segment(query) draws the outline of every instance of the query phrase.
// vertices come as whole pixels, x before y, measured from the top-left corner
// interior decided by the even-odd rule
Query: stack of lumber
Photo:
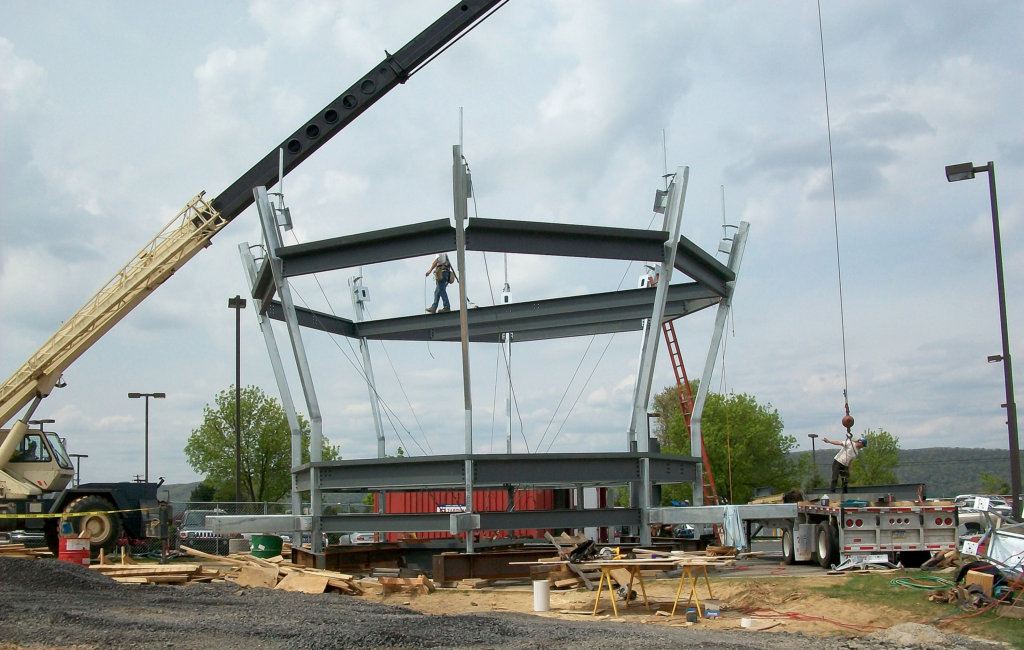
[[[0,545],[0,556],[7,557],[15,557],[32,559],[42,557],[52,557],[52,553],[48,549],[44,548],[40,549],[26,547],[24,544],[16,543]]]
[[[705,551],[682,551],[678,550],[664,551],[638,548],[633,550],[633,554],[638,559],[665,559],[674,560],[679,564],[684,564],[714,566],[732,566],[740,554],[736,554],[733,547],[733,555],[713,555]],[[741,554],[747,556],[753,554]]]
[[[382,595],[399,592],[406,593],[418,593],[423,595],[434,592],[436,588],[433,582],[423,574],[413,578],[406,578],[386,576],[377,578],[378,583],[382,586]]]
[[[489,579],[477,578],[465,578],[456,583],[456,589],[467,590],[479,589],[492,586],[493,582]]]
[[[216,569],[220,578],[234,582],[245,587],[261,587],[308,593],[338,592],[353,595],[359,595],[363,593],[354,576],[337,572],[297,566],[289,562],[285,562],[281,556],[265,559],[246,554],[233,554],[226,556],[211,555],[184,546],[180,549],[188,555],[216,561],[222,565]]]
[[[101,573],[121,583],[138,584],[183,584],[189,582],[198,582],[209,581],[221,577],[218,570],[206,568],[197,563],[164,565],[142,564],[93,564],[89,566],[91,570]]]

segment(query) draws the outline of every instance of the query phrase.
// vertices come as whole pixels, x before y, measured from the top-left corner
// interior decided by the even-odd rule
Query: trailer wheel
[[[116,509],[112,503],[102,496],[96,495],[87,495],[74,500],[64,509],[64,513],[96,512],[97,514],[69,518],[76,533],[80,536],[83,531],[87,532],[87,536],[90,540],[91,554],[97,556],[101,548],[106,553],[111,553],[116,549],[118,540],[122,537],[123,528],[120,516],[117,512],[108,512]]]
[[[815,537],[816,541],[815,548],[815,553],[819,566],[826,569],[837,563],[838,557],[838,536],[836,528],[828,522],[820,522],[817,527]]]
[[[787,565],[793,564],[795,561],[795,545],[794,532],[792,528],[787,527],[783,529],[781,540],[782,547],[783,563]]]

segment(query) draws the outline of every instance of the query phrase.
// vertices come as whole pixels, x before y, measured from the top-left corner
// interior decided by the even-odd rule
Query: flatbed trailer
[[[847,494],[823,493],[796,503],[797,516],[781,530],[782,552],[786,563],[813,561],[824,568],[841,569],[867,565],[918,566],[936,553],[956,549],[958,541],[958,507],[951,502],[924,501],[917,485],[909,486],[868,486],[850,489]],[[908,498],[908,487],[914,498]]]

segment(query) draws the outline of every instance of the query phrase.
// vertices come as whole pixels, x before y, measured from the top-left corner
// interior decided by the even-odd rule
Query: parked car
[[[965,508],[977,510],[988,510],[1006,516],[1011,514],[1012,510],[1010,506],[1004,498],[998,496],[965,494],[956,496],[953,503],[961,508]],[[979,499],[988,499],[988,508],[982,507],[983,503]]]
[[[375,543],[376,539],[375,533],[369,532],[352,532],[340,534],[339,543],[343,545],[351,545],[370,544]]]
[[[177,547],[185,546],[202,552],[221,555],[227,555],[229,545],[228,538],[216,535],[206,523],[206,516],[211,515],[222,515],[227,513],[220,509],[197,509],[193,510],[187,510],[182,513],[176,536]]]

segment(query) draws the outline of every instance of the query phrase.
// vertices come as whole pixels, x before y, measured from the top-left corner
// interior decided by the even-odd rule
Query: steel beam
[[[472,460],[474,486],[479,489],[503,487],[510,484],[537,487],[573,488],[582,485],[621,485],[641,478],[640,462],[645,458],[650,458],[652,483],[681,483],[693,480],[699,458],[631,452],[611,452],[607,453],[507,454],[485,454],[346,460],[307,464],[295,471],[299,491],[309,491],[313,488],[312,469],[317,469],[319,478],[317,487],[324,491],[354,491],[384,489],[458,489],[465,484],[465,461]]]
[[[597,526],[636,526],[641,522],[639,510],[632,508],[610,508],[606,509],[572,510],[543,510],[504,512],[477,512],[481,519],[480,530],[510,530],[540,528],[581,528]],[[416,532],[449,531],[450,513],[420,513],[402,514],[354,514],[324,515],[320,517],[321,531],[331,533],[363,531]]]
[[[732,507],[737,508],[743,521],[756,520],[788,520],[791,524],[797,515],[796,504],[749,504],[730,506],[709,506],[650,508],[650,523],[655,524],[721,524],[724,519],[725,508]]]
[[[645,288],[476,308],[468,311],[469,339],[473,342],[500,342],[502,333],[510,331],[517,342],[640,330],[644,317],[649,317],[654,291]],[[460,341],[459,315],[455,312],[443,314],[423,314],[355,323],[350,320],[322,312],[296,307],[294,311],[301,326],[351,338],[364,338],[378,340],[433,341]],[[718,304],[720,297],[696,282],[670,286],[664,318],[672,320]],[[283,312],[277,302],[265,305],[267,316],[276,320],[283,320]]]

